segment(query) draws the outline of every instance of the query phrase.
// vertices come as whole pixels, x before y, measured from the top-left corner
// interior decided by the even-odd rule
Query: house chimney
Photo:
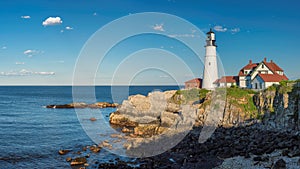
[[[273,60],[270,60],[271,63],[273,63]]]
[[[249,64],[252,64],[252,60],[249,60]]]
[[[267,58],[265,56],[264,61],[265,62],[267,62]]]

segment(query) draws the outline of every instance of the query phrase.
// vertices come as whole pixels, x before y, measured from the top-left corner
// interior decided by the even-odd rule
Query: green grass
[[[275,91],[279,93],[280,94],[286,94],[292,92],[293,88],[294,90],[294,85],[298,82],[300,82],[300,79],[294,81],[292,80],[285,80],[281,81],[279,85],[275,84],[274,84],[266,89],[266,91]]]
[[[232,97],[238,99],[240,99],[248,96],[252,94],[255,94],[258,93],[254,91],[249,89],[235,88],[227,88],[226,92],[227,96],[228,97]]]
[[[293,89],[293,87],[296,82],[294,81],[281,81],[280,84],[278,92],[281,94],[285,94],[290,93]]]
[[[180,104],[185,103],[192,101],[196,101],[201,100],[205,98],[207,93],[209,92],[209,90],[203,89],[199,89],[193,88],[195,89],[185,90],[178,90],[174,96],[172,97],[175,98],[176,98],[176,96],[181,95],[183,98],[181,100],[177,100],[175,99],[175,102]]]
[[[266,91],[277,91],[279,87],[279,85],[275,84],[273,84],[273,85],[267,88]]]
[[[237,107],[241,108],[244,113],[248,113],[252,118],[257,118],[259,117],[257,108],[256,107],[253,100],[253,95],[257,93],[257,92],[254,91],[249,89],[245,89],[230,87],[232,88],[227,88],[226,97],[227,95],[227,101],[233,105]]]

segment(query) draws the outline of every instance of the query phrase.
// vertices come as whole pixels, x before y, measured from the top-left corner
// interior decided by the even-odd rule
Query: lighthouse
[[[215,87],[214,83],[218,78],[218,74],[217,57],[216,50],[217,46],[216,44],[215,33],[214,33],[211,28],[210,31],[206,34],[207,36],[205,50],[206,48],[205,56],[205,60],[203,76],[203,81],[202,88],[210,90],[214,90]]]

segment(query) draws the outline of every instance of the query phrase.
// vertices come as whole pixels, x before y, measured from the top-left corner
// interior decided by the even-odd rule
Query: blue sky
[[[80,0],[75,1],[67,0],[53,0],[49,1],[37,0],[15,1],[0,1],[0,59],[0,85],[65,85],[72,84],[73,73],[77,58],[88,39],[98,30],[105,25],[121,17],[143,12],[159,12],[171,14],[187,20],[204,32],[214,27],[217,38],[218,52],[227,75],[236,75],[241,68],[251,59],[255,62],[260,62],[265,57],[273,60],[284,69],[287,76],[291,79],[300,79],[300,73],[298,69],[300,48],[298,47],[300,35],[300,14],[298,10],[300,2],[296,0],[285,1],[281,0],[271,2],[266,0],[241,1],[237,0],[226,1],[222,0],[136,0]],[[174,52],[182,59],[188,62],[192,75],[178,68],[169,72],[151,69],[138,73],[133,77],[129,77],[131,84],[172,84],[176,82],[181,83],[195,76],[202,77],[203,65],[193,60],[193,53],[175,40],[171,38],[154,35],[146,35],[130,38],[112,48],[99,68],[95,80],[98,85],[110,84],[112,76],[123,59],[129,56],[143,59],[146,63],[155,58],[158,62],[163,62],[165,66],[174,67],[178,66],[172,58],[168,61],[164,60],[172,55],[166,51]],[[154,23],[150,22],[146,26],[150,29],[168,34],[173,29],[180,26],[170,24],[162,19],[160,22]],[[132,67],[143,62],[136,59],[128,68],[124,67],[119,75],[116,84],[125,84]],[[193,30],[186,30],[185,38],[197,39],[197,33],[192,37]],[[145,51],[136,52],[140,49],[156,48],[161,50],[155,50],[151,53]],[[118,30],[131,29],[134,25],[128,25]],[[203,42],[199,42],[199,48],[203,48]],[[177,74],[175,81],[171,74]],[[136,23],[147,23],[137,20]],[[162,61],[159,57],[165,57]]]

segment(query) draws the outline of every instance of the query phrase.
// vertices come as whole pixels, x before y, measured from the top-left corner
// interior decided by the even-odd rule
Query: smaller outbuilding
[[[185,82],[185,89],[200,88],[202,88],[202,79],[200,78],[196,78]]]
[[[224,76],[221,78],[216,80],[214,83],[216,86],[217,87],[225,87],[238,86],[239,78],[238,76]]]

